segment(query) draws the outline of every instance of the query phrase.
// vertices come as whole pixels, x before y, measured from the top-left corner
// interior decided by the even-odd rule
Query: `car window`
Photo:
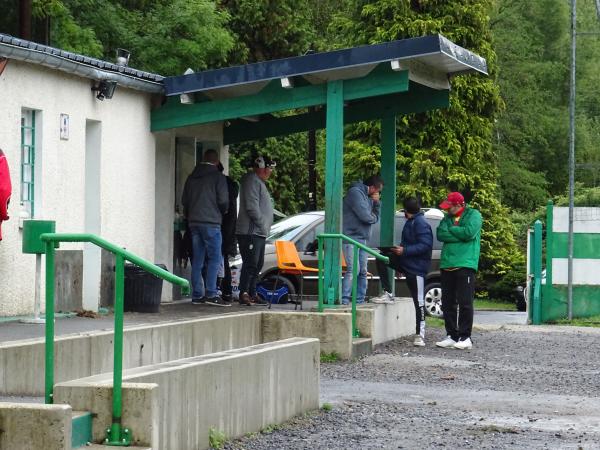
[[[271,227],[270,234],[267,239],[267,243],[272,243],[277,240],[285,240],[289,241],[292,240],[308,226],[320,217],[312,214],[297,214],[299,215],[292,216],[277,222]]]
[[[308,244],[313,242],[317,239],[317,235],[324,232],[324,223],[323,221],[314,226],[314,224],[308,228],[304,234],[302,234],[296,242],[296,247],[299,252],[304,252],[306,249]]]
[[[395,243],[400,243],[403,228],[406,222],[406,218],[402,215],[395,215]],[[443,244],[436,239],[436,231],[439,224],[440,220],[433,218],[425,218],[432,228],[433,238],[433,250],[440,250]],[[371,237],[368,242],[369,247],[374,248],[380,246],[380,222],[372,226],[372,232]]]

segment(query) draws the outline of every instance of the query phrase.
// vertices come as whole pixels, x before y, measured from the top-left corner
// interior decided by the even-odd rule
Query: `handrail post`
[[[318,311],[322,313],[324,309],[323,302],[323,257],[322,259],[323,253],[323,238],[317,235],[318,249]]]
[[[359,262],[359,248],[355,245],[353,245],[353,252],[352,285],[352,305],[351,309],[352,313],[352,337],[360,337],[360,333],[357,328],[356,323],[356,307],[357,285],[358,279],[357,281]]]
[[[45,301],[46,308],[45,325],[45,404],[53,404],[54,368],[54,281],[55,269],[54,265],[55,247],[55,243],[50,241],[45,242],[46,256],[46,278]]]
[[[130,445],[131,440],[128,428],[122,429],[121,419],[122,417],[122,365],[123,343],[123,324],[124,302],[124,265],[125,261],[122,255],[116,255],[115,278],[115,302],[114,306],[115,310],[114,349],[113,378],[113,387],[112,422],[111,427],[107,430],[108,434],[105,443],[109,445],[122,446]]]
[[[539,325],[542,321],[541,288],[542,258],[542,225],[540,220],[536,220],[534,227],[534,240],[533,244],[534,250],[534,259],[533,263],[534,269],[534,281],[532,313],[532,321],[534,325]]]

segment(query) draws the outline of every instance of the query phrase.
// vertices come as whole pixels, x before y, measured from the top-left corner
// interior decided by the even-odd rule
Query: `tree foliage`
[[[488,13],[492,3],[487,0],[451,1],[380,0],[372,1],[356,0],[351,15],[338,17],[334,25],[347,45],[368,44],[438,33],[443,34],[454,42],[486,58],[491,76],[470,75],[457,77],[452,80],[452,89],[449,109],[399,117],[397,121],[397,164],[398,193],[400,197],[417,194],[421,196],[425,205],[434,205],[443,198],[448,189],[455,189],[472,194],[471,204],[481,210],[484,219],[481,268],[486,276],[504,274],[521,258],[513,236],[513,229],[507,209],[499,201],[497,162],[491,143],[494,120],[503,105],[495,78],[497,72],[496,55],[493,49]],[[379,129],[377,124],[362,124],[353,128],[349,135],[350,139],[346,146],[346,176],[351,177],[365,175],[376,166],[366,166],[362,160],[367,155],[377,156],[377,151]]]

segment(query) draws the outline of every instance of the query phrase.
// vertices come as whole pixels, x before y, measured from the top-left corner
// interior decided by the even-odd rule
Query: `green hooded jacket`
[[[440,265],[440,269],[457,268],[470,268],[477,271],[480,253],[480,239],[482,223],[482,218],[481,213],[477,210],[466,207],[456,226],[453,219],[448,213],[440,223],[436,232],[438,241],[443,242]]]

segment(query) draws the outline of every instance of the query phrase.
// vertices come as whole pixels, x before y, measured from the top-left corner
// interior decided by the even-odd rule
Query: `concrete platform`
[[[209,429],[214,427],[230,438],[238,437],[250,432],[256,432],[269,425],[281,423],[295,416],[319,408],[319,343],[317,339],[294,338],[285,340],[131,369],[124,372],[123,409],[122,423],[133,431],[134,444],[160,449],[179,450],[208,448]],[[55,403],[64,403],[93,413],[93,440],[100,443],[111,420],[112,390],[112,374],[108,373],[59,384],[55,387]]]

